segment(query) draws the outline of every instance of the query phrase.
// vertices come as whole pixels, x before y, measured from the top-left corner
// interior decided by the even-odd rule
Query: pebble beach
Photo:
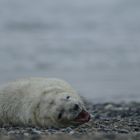
[[[17,139],[23,140],[27,139],[32,140],[32,139],[39,140],[43,140],[48,139],[52,140],[61,139],[59,140],[68,139],[72,140],[79,139],[92,139],[99,140],[97,139],[108,140],[116,140],[125,139],[134,140],[132,139],[138,140],[140,136],[140,103],[134,102],[130,102],[132,103],[105,103],[97,104],[87,103],[87,106],[88,110],[91,114],[91,119],[88,123],[81,125],[77,127],[73,126],[70,126],[66,128],[41,128],[21,127],[17,126],[19,127],[13,126],[15,127],[7,126],[1,126],[0,131],[0,139],[11,140],[9,139],[15,140],[19,140]]]

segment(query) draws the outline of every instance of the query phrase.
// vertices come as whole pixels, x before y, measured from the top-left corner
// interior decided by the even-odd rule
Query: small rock
[[[17,133],[13,130],[12,130],[8,132],[8,135]]]
[[[26,136],[29,136],[29,133],[25,133],[22,135]]]
[[[39,136],[42,132],[38,130],[34,129],[32,129],[33,133],[39,134]]]
[[[72,135],[76,132],[72,130],[72,131],[69,132],[70,135]]]
[[[109,110],[113,108],[113,105],[111,104],[109,104],[104,107],[106,110]]]
[[[68,133],[72,131],[72,128],[71,127],[67,127],[66,130]]]

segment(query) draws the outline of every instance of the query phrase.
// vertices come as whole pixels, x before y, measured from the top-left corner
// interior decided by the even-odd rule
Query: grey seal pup
[[[1,125],[8,124],[16,126],[28,126],[51,127],[66,127],[70,125],[77,125],[85,123],[89,121],[90,119],[90,115],[87,111],[84,104],[82,99],[81,98],[73,88],[66,82],[62,80],[53,78],[42,78],[37,77],[33,78],[28,78],[19,80],[9,83],[5,85],[0,88],[0,123]]]

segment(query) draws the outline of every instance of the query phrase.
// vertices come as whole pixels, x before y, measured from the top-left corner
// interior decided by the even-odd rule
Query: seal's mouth
[[[74,120],[76,122],[82,124],[88,122],[90,119],[91,118],[89,113],[84,110],[82,110],[79,114]]]

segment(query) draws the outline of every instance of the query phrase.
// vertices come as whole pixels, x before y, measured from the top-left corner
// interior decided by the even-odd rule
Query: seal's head
[[[85,123],[89,121],[90,119],[90,114],[87,112],[83,102],[80,97],[76,94],[73,94],[63,93],[63,95],[61,95],[61,96],[58,100],[58,102],[61,101],[57,108],[56,109],[57,114],[57,118],[56,118],[58,122],[64,125],[65,124],[67,125],[72,124],[76,125]]]
[[[42,104],[44,109],[42,110],[44,115],[43,115],[46,120],[46,122],[49,118],[51,126],[58,127],[63,127],[71,125],[77,125],[85,123],[89,121],[90,119],[90,114],[87,112],[83,102],[79,95],[78,95],[75,93],[69,92],[71,93],[65,92],[62,93],[54,94],[51,98],[50,97],[48,102],[47,100],[47,104],[49,101],[50,105],[45,107],[45,102]],[[47,112],[46,113],[45,108],[47,108]]]

